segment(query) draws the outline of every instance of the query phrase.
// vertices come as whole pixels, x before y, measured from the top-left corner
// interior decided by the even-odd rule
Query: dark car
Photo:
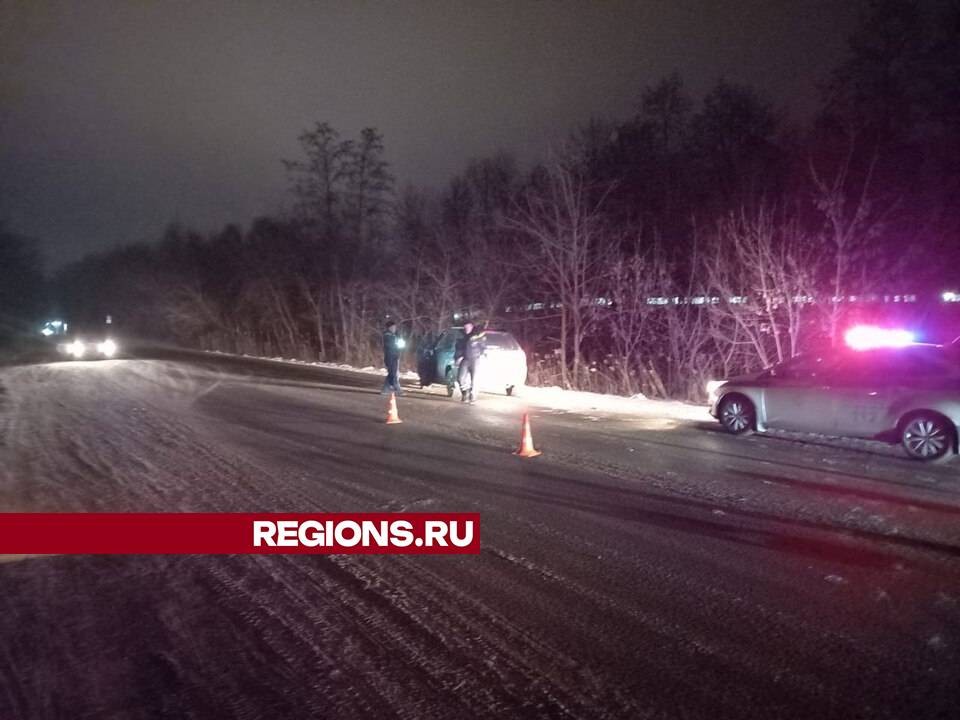
[[[106,359],[115,357],[120,350],[119,345],[109,325],[99,328],[92,328],[72,330],[57,342],[57,348],[59,353],[77,360]]]
[[[504,392],[511,395],[526,383],[527,369],[526,354],[512,335],[504,331],[488,330],[484,332],[486,347],[478,373],[478,385],[482,392]],[[438,383],[446,384],[448,396],[453,396],[457,374],[455,359],[456,342],[464,334],[463,327],[450,327],[436,338],[429,338],[421,343],[418,353],[418,372],[422,386]]]

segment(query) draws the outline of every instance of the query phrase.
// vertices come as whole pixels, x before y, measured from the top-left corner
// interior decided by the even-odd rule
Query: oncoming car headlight
[[[114,341],[108,339],[96,345],[98,352],[107,357],[112,357],[116,353],[117,347]]]
[[[83,342],[79,340],[76,340],[69,344],[67,348],[69,354],[78,359],[82,358],[86,352],[86,348]]]

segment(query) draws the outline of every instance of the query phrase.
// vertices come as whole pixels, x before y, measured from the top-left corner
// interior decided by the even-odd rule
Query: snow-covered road
[[[0,563],[0,718],[598,717],[739,718],[954,717],[960,696],[960,465],[918,466],[884,446],[788,436],[735,438],[722,434],[699,410],[645,403],[635,414],[601,402],[567,402],[542,392],[516,398],[486,396],[472,408],[446,398],[438,389],[409,391],[399,402],[403,425],[385,426],[377,378],[339,370],[167,350],[137,359],[25,366],[0,370],[0,508],[7,511],[475,511],[482,514],[481,556],[40,557]],[[512,456],[523,410],[529,410],[542,457],[527,462]]]

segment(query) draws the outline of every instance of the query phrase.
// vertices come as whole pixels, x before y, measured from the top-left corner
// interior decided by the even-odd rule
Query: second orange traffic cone
[[[396,402],[395,393],[391,392],[388,405],[387,417],[385,423],[388,424],[396,424],[403,423],[399,416]]]
[[[522,457],[527,458],[535,457],[541,455],[540,451],[536,450],[534,446],[528,413],[524,413],[522,427],[521,439],[519,449],[512,454]]]

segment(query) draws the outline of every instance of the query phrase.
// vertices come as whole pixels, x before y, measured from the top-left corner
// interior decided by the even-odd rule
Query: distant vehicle
[[[47,338],[63,336],[67,334],[69,329],[69,324],[61,320],[51,320],[44,323],[40,330],[41,335]]]
[[[509,332],[486,330],[486,350],[481,360],[477,374],[479,390],[483,392],[504,392],[509,396],[525,384],[527,373],[526,355],[514,337]],[[456,388],[457,370],[454,358],[457,340],[464,335],[463,327],[450,327],[435,340],[422,343],[418,355],[418,372],[422,387],[441,382],[446,386],[448,396],[452,397]]]
[[[79,360],[108,359],[116,356],[120,349],[110,330],[109,325],[103,328],[86,330],[72,330],[57,345],[58,353]]]
[[[935,461],[950,458],[957,453],[957,429],[960,424],[960,366],[957,362],[956,348],[916,344],[894,347],[877,347],[859,351],[850,349],[824,354],[801,355],[758,373],[710,384],[711,413],[729,433],[741,435],[772,429],[778,429],[900,442],[909,457],[924,461]]]

